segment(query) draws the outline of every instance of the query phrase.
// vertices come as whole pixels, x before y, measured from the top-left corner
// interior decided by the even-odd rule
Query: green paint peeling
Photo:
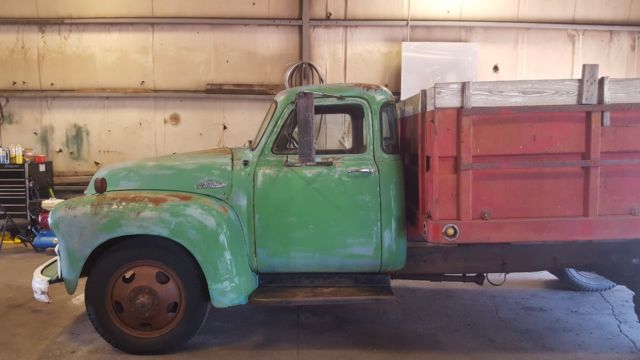
[[[107,192],[98,196],[90,185],[84,197],[65,201],[53,210],[50,222],[60,241],[62,277],[69,292],[75,291],[82,267],[92,252],[103,243],[129,236],[148,235],[175,241],[192,253],[205,274],[213,304],[220,307],[243,304],[256,286],[257,272],[367,272],[390,271],[403,267],[406,255],[406,236],[401,158],[396,154],[386,154],[381,150],[379,120],[380,106],[393,101],[392,93],[382,87],[361,84],[347,85],[342,84],[303,87],[285,90],[276,96],[277,107],[269,121],[262,139],[254,148],[217,149],[117,164],[100,169],[94,177],[104,177],[107,181]],[[333,160],[331,167],[285,167],[285,161],[295,161],[297,156],[275,155],[270,149],[300,90],[335,95],[340,98],[317,98],[318,102],[360,104],[365,110],[366,151],[360,154],[318,156],[317,160]],[[66,130],[66,145],[76,158],[82,158],[87,145],[88,130],[75,124]],[[42,127],[41,139],[44,149],[48,149],[53,128]],[[366,175],[350,169],[371,168],[374,172]]]
[[[231,189],[232,153],[227,147],[217,149],[171,155],[157,158],[150,158],[115,164],[101,168],[94,176],[106,178],[109,191],[146,189],[149,190],[167,190],[199,193],[224,199]],[[87,194],[94,194],[93,188],[89,187]]]
[[[173,192],[145,191],[116,191],[98,195],[86,196],[69,200],[54,208],[51,218],[52,228],[61,240],[59,246],[61,269],[67,291],[71,294],[75,291],[82,267],[87,258],[96,247],[111,239],[139,235],[149,235],[176,241],[185,247],[197,260],[205,275],[213,304],[218,307],[223,307],[245,303],[248,295],[257,287],[257,278],[249,267],[242,228],[233,209],[220,200],[204,196]]]

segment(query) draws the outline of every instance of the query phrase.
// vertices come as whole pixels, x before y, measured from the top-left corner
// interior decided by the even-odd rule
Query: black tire
[[[617,286],[617,284],[598,274],[591,272],[582,271],[571,268],[561,269],[552,271],[550,272],[565,284],[568,287],[572,290],[582,292],[601,292],[609,290]]]
[[[114,246],[99,258],[89,275],[85,290],[85,303],[88,316],[93,326],[102,337],[114,347],[131,354],[154,354],[170,352],[183,345],[196,334],[206,319],[210,306],[208,293],[203,276],[198,266],[189,254],[179,245],[168,240],[144,238],[128,239]],[[172,296],[179,300],[164,305],[163,301]],[[155,273],[155,284],[149,275],[154,273],[155,269],[161,269]],[[136,271],[141,274],[136,281]]]

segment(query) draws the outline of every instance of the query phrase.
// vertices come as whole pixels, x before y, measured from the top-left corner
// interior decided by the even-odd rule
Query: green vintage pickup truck
[[[541,232],[521,231],[521,242],[509,226],[531,226],[520,220],[500,219],[500,207],[457,218],[450,204],[465,205],[460,196],[423,197],[417,193],[436,171],[427,161],[438,154],[412,155],[411,148],[421,148],[421,131],[398,125],[394,96],[386,89],[377,85],[344,84],[298,87],[277,94],[254,139],[246,147],[217,149],[117,164],[99,169],[83,197],[68,200],[54,207],[49,222],[59,239],[57,264],[53,260],[35,272],[34,284],[63,281],[68,293],[76,291],[80,277],[88,277],[85,290],[86,311],[94,327],[111,345],[131,353],[157,353],[173,349],[189,340],[203,324],[210,306],[227,307],[249,303],[287,305],[380,301],[393,297],[389,278],[483,283],[484,273],[530,271],[602,265],[614,261],[631,265],[639,252],[637,242],[621,241],[638,235],[636,217],[624,215],[615,223],[633,226],[613,228],[597,218],[568,218],[553,213],[553,226]],[[441,162],[442,186],[457,178],[452,162],[446,158]],[[452,212],[451,219],[438,224],[435,207],[421,214],[416,200],[441,206],[440,219]],[[509,211],[531,211],[536,202],[511,204],[506,199]],[[580,226],[594,220],[591,233],[574,232],[572,226]],[[414,107],[415,119],[422,119],[428,106],[424,104]],[[471,189],[469,183],[461,177],[458,193]],[[455,140],[442,145],[440,154],[455,148]],[[446,108],[439,116],[443,122],[454,111]],[[600,234],[616,241],[593,241]],[[533,218],[534,229],[540,229],[544,222]],[[545,201],[543,210],[559,211]],[[443,137],[454,127],[440,127]],[[473,201],[488,202],[496,200],[488,196]],[[465,138],[461,138],[458,148],[464,150]],[[537,236],[546,242],[531,242]],[[47,296],[43,285],[39,295]],[[560,123],[565,115],[555,115]],[[614,281],[625,279],[622,273]]]
[[[396,141],[390,140],[383,144],[378,134],[396,127],[396,110],[392,94],[382,87],[338,85],[290,89],[276,96],[255,137],[248,147],[217,149],[124,163],[106,167],[97,172],[84,197],[68,200],[53,210],[49,222],[60,241],[58,251],[61,277],[68,292],[73,294],[81,276],[88,276],[85,293],[87,313],[99,333],[114,346],[133,353],[148,353],[170,349],[192,337],[206,318],[210,302],[218,308],[246,304],[252,295],[255,302],[268,301],[291,296],[256,292],[259,273],[380,273],[400,269],[405,263],[406,242],[401,163]],[[315,159],[300,159],[297,146],[304,140],[296,122],[296,96],[307,93],[318,125],[311,129],[316,140]],[[351,299],[387,297],[387,292],[361,293]],[[381,114],[383,122],[374,121]]]

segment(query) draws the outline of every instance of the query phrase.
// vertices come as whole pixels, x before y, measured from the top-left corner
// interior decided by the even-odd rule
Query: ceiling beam
[[[160,98],[164,99],[168,98],[172,99],[191,98],[224,99],[233,98],[251,100],[272,100],[275,95],[267,94],[259,94],[234,92],[230,93],[209,93],[204,91],[162,90],[154,90],[144,91],[124,89],[104,90],[94,90],[90,91],[80,90],[18,90],[0,89],[0,97],[5,98]]]
[[[453,21],[443,20],[371,20],[367,19],[361,20],[339,20],[309,19],[307,27],[408,27],[468,27],[518,29],[551,29],[640,32],[640,25],[564,23],[536,22],[479,21],[473,21],[457,20]],[[109,18],[0,18],[0,25],[236,25],[295,26],[306,27],[304,18],[296,19],[229,18],[185,17],[111,17]]]
[[[640,31],[640,26],[636,25],[593,24],[563,23],[523,22],[487,21],[468,21],[458,20],[454,21],[434,20],[413,20],[409,21],[403,20],[311,20],[311,26],[357,26],[388,27],[467,27],[490,28],[521,29],[554,29],[577,30],[614,31],[627,31],[636,32]]]
[[[255,25],[278,26],[301,26],[303,22],[299,19],[280,19],[242,18],[218,18],[196,17],[111,17],[107,18],[0,18],[0,25]]]

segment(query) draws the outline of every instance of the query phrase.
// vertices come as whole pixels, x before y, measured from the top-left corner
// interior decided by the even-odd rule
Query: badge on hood
[[[216,189],[225,187],[225,184],[224,184],[212,179],[206,179],[198,183],[194,186],[198,189]]]

